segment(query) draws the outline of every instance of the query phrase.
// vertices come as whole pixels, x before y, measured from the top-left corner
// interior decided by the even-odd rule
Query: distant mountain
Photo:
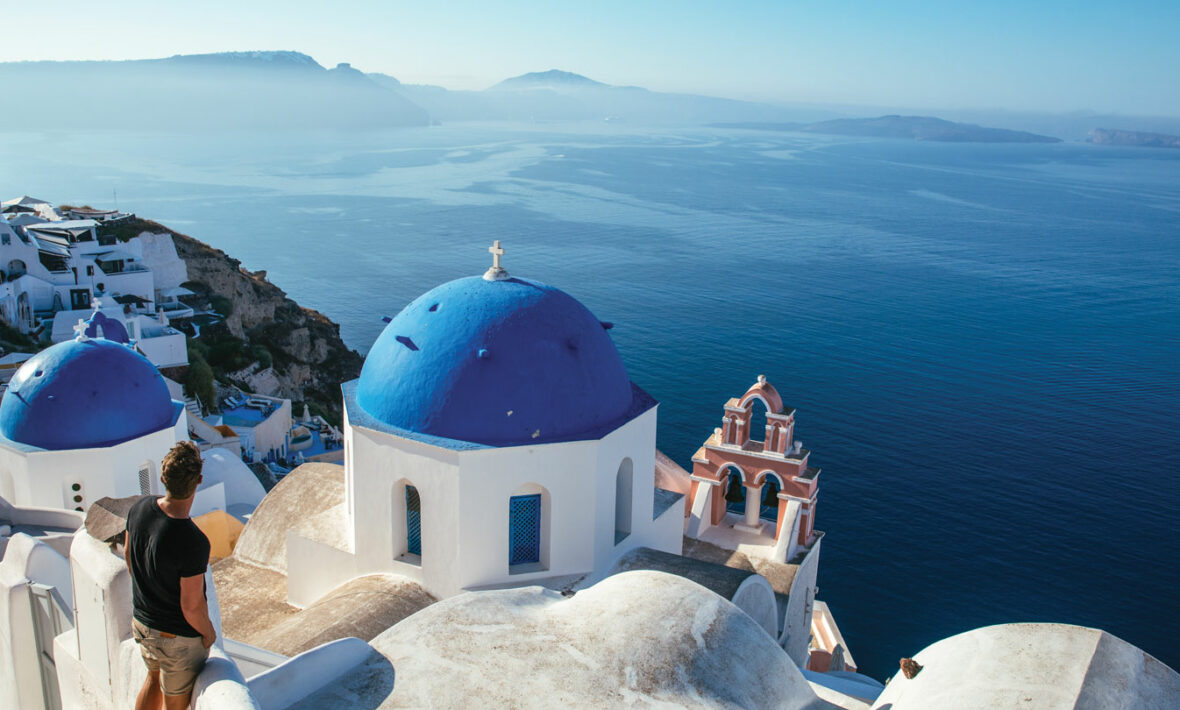
[[[1010,143],[1051,143],[1062,142],[1058,138],[1020,131],[986,127],[965,123],[958,123],[934,117],[889,115],[873,118],[841,118],[806,124],[773,124],[761,123],[715,124],[721,127],[795,131],[854,136],[907,139],[925,141],[951,142]]]
[[[1087,140],[1091,143],[1105,145],[1148,147],[1180,148],[1180,136],[1166,134],[1136,131],[1097,128],[1091,131]]]
[[[143,61],[185,65],[250,69],[265,67],[269,69],[303,71],[321,71],[325,69],[311,57],[297,51],[242,51],[189,55],[174,55],[167,58]]]
[[[552,69],[547,71],[529,73],[507,79],[493,86],[490,90],[524,90],[536,88],[553,88],[557,89],[572,88],[607,87],[607,85],[576,73]]]
[[[0,63],[0,86],[17,87],[23,109],[0,112],[0,128],[33,130],[96,128],[211,130],[230,129],[301,129],[318,128],[369,129],[428,124],[427,112],[403,95],[343,63],[330,71],[300,52],[277,51],[184,55],[148,60],[90,62],[24,62]]]
[[[402,84],[398,90],[406,97],[427,109],[433,119],[444,121],[475,120],[555,121],[562,120],[596,120],[653,123],[703,123],[711,121],[781,121],[799,117],[799,113],[786,108],[757,103],[696,95],[663,93],[632,86],[612,86],[575,73],[553,69],[509,78],[483,91],[449,91],[440,87]]]
[[[398,90],[403,86],[401,82],[394,77],[383,73],[369,73],[365,75],[382,87]]]

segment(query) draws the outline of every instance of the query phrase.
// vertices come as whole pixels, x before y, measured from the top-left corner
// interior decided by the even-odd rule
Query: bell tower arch
[[[723,407],[722,426],[716,429],[694,456],[689,510],[701,513],[699,524],[689,528],[699,534],[711,527],[727,524],[739,530],[778,541],[784,535],[790,535],[788,559],[798,547],[807,547],[814,537],[814,512],[817,498],[819,469],[809,467],[809,453],[795,438],[795,409],[785,406],[777,389],[760,375],[754,384],[741,396],[727,401]],[[753,431],[755,408],[765,407],[765,423],[758,422],[758,431]]]

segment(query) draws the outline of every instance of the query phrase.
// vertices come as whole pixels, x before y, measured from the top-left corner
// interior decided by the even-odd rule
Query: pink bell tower
[[[725,521],[727,512],[733,517],[741,516],[732,524],[735,529],[779,540],[784,535],[792,536],[785,549],[788,560],[801,548],[809,548],[815,538],[814,520],[820,469],[809,467],[809,453],[795,438],[795,409],[784,406],[780,395],[764,376],[760,377],[740,398],[732,398],[725,404],[722,423],[695,454],[688,510],[701,516],[694,529],[698,534]],[[755,401],[760,401],[766,408],[766,424],[763,431],[751,431]],[[770,516],[769,507],[777,505],[772,526],[764,523]],[[700,499],[707,495],[707,502]]]

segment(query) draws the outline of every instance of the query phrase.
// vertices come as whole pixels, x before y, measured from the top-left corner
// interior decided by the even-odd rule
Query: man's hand
[[[216,639],[216,632],[209,617],[207,603],[204,591],[205,575],[201,574],[180,578],[180,603],[185,620],[201,635],[204,648],[210,648]]]

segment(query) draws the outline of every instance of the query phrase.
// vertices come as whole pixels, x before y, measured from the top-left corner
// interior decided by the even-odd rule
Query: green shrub
[[[228,318],[233,312],[233,302],[228,298],[218,294],[214,294],[210,296],[210,302],[213,310],[223,317]]]
[[[189,363],[187,374],[184,385],[185,393],[191,396],[196,396],[207,407],[213,404],[215,399],[214,386],[214,376],[213,369],[196,348],[190,347],[188,351]]]
[[[258,362],[261,369],[270,368],[273,364],[273,358],[271,353],[265,345],[260,344],[256,344],[250,347],[251,356]]]

